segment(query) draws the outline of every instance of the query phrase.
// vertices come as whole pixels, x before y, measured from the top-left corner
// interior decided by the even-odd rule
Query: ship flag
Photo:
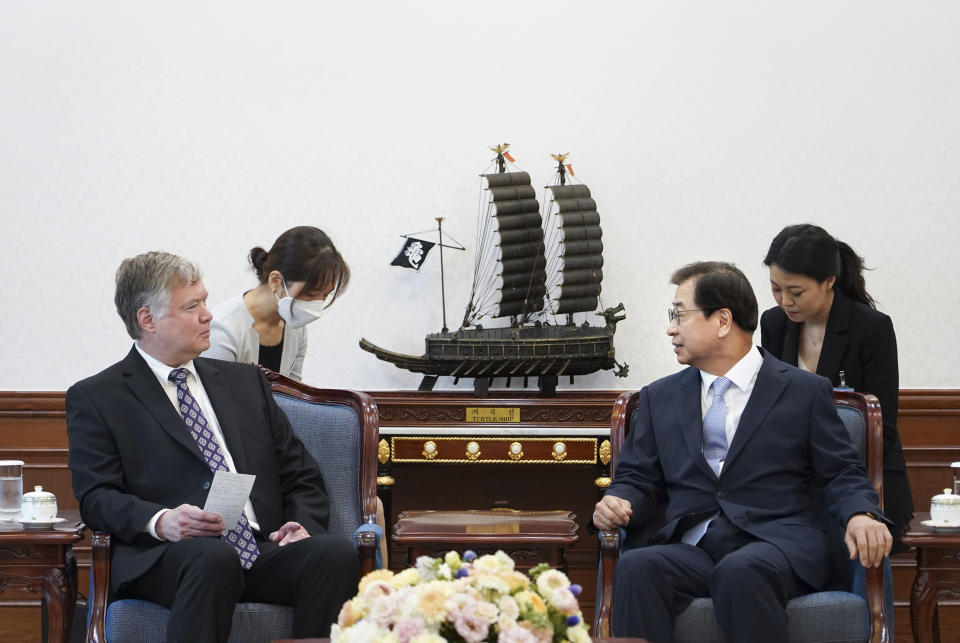
[[[435,243],[413,237],[408,237],[399,253],[393,260],[390,265],[414,269],[419,271],[428,253],[437,244]]]

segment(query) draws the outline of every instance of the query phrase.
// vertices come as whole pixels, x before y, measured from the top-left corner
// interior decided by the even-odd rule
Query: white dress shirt
[[[724,394],[723,398],[726,405],[725,430],[727,445],[731,445],[741,417],[754,388],[759,371],[763,363],[763,356],[757,348],[753,348],[723,375],[732,383]],[[713,382],[720,376],[701,371],[701,419],[702,421],[713,402],[713,395],[710,389]],[[693,545],[697,544],[690,535],[696,534],[703,525],[720,514],[714,514],[685,532],[681,542]],[[718,476],[722,471],[725,461],[721,460],[718,466]]]
[[[232,472],[236,471],[235,465],[229,450],[214,410],[201,381],[198,376],[192,360],[179,366],[187,371],[187,385],[191,394],[200,407],[203,414],[207,421],[207,426],[213,433],[220,447],[227,465]],[[145,352],[138,343],[135,343],[136,348],[158,380],[161,386],[177,412],[180,416],[180,405],[177,396],[177,385],[169,380],[169,374],[174,369]],[[163,509],[155,514],[147,524],[144,530],[159,540],[163,540],[156,534],[156,524],[159,519],[168,509]],[[259,532],[259,526],[251,503],[248,497],[244,510],[250,525],[253,529]],[[184,431],[190,431],[184,423]]]

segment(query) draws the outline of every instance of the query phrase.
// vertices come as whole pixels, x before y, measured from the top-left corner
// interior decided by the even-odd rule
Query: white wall
[[[508,140],[519,164],[543,184],[551,171],[550,152],[569,152],[577,176],[592,187],[605,223],[604,304],[625,303],[628,317],[616,334],[618,357],[632,365],[626,381],[605,372],[577,380],[585,388],[635,388],[677,369],[664,332],[671,269],[697,259],[731,259],[747,271],[763,308],[773,304],[760,261],[772,236],[787,223],[815,221],[854,246],[874,268],[867,285],[897,325],[902,387],[957,388],[960,353],[953,332],[960,313],[954,282],[960,200],[960,3],[948,1],[660,2],[453,2],[142,2],[3,0],[0,4],[0,311],[0,390],[59,390],[121,358],[131,344],[112,307],[113,273],[122,258],[150,249],[166,249],[198,260],[214,304],[253,285],[245,254],[293,225],[314,224],[331,234],[355,274],[348,295],[312,328],[304,379],[316,385],[377,389],[414,388],[420,377],[379,361],[356,346],[361,336],[396,351],[421,354],[424,333],[440,329],[437,256],[420,273],[389,267],[402,233],[430,228],[436,215],[448,217],[444,228],[472,249],[478,175],[492,156],[485,146]],[[466,302],[471,259],[446,254],[448,317],[455,326]]]

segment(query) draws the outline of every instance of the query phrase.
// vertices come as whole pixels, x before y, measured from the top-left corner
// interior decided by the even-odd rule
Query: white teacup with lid
[[[57,516],[58,507],[56,498],[54,494],[43,490],[41,486],[37,485],[32,492],[24,493],[21,502],[21,520],[33,522],[51,522],[56,520]]]
[[[944,489],[943,493],[935,495],[931,499],[931,509],[930,507],[931,520],[938,525],[960,527],[960,494],[956,494],[950,489]]]

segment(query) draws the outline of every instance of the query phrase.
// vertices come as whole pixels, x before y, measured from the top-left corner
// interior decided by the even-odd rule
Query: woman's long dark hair
[[[258,246],[250,250],[249,257],[250,262],[261,284],[265,283],[273,270],[279,271],[287,283],[301,281],[305,282],[303,293],[312,293],[329,286],[332,290],[326,301],[328,305],[333,303],[346,288],[350,277],[350,270],[328,236],[320,229],[309,226],[299,226],[287,230],[277,238],[269,252]]]
[[[876,309],[874,300],[865,288],[864,269],[864,261],[849,245],[834,238],[822,228],[811,224],[800,224],[785,227],[773,240],[763,262],[768,267],[773,264],[787,272],[801,274],[821,282],[835,275],[837,284],[850,298]]]

